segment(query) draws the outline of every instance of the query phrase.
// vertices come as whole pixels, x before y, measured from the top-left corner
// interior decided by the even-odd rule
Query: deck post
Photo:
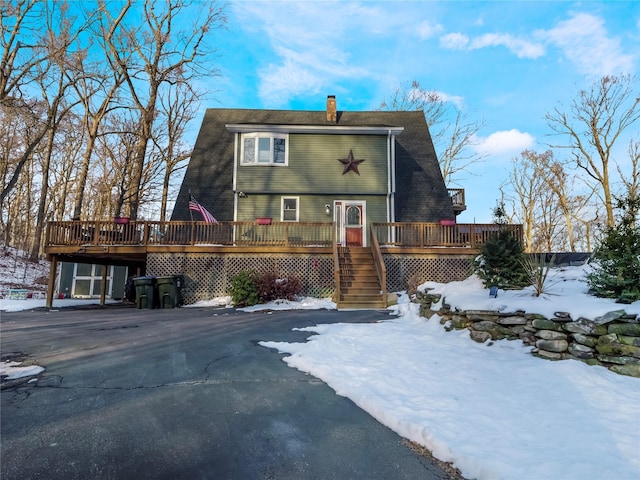
[[[105,305],[106,290],[107,270],[109,266],[107,265],[103,265],[102,272],[101,280],[100,301],[100,305],[103,306]]]
[[[57,269],[57,256],[53,255],[50,260],[50,266],[49,273],[48,286],[46,294],[46,298],[45,307],[50,309],[52,306],[53,296],[54,292],[56,275]]]

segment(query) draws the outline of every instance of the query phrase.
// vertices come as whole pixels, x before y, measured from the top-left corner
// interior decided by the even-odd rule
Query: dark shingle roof
[[[227,130],[225,124],[300,125],[328,125],[324,111],[259,110],[239,109],[207,109],[172,215],[172,220],[190,220],[188,206],[189,192],[220,221],[233,221],[233,176],[234,134]],[[404,127],[404,131],[396,137],[396,221],[402,222],[419,221],[435,221],[454,218],[452,206],[443,179],[423,112],[381,111],[363,112],[338,112],[338,126],[367,126]]]

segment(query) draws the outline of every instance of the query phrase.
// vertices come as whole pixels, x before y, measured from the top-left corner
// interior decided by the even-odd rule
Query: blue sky
[[[511,159],[527,148],[544,152],[551,141],[544,114],[559,104],[568,105],[580,88],[588,87],[595,79],[608,74],[637,74],[640,51],[640,2],[521,2],[341,1],[232,1],[228,4],[229,30],[216,32],[221,77],[213,78],[206,88],[216,91],[202,107],[323,110],[328,94],[336,95],[339,110],[373,110],[400,85],[416,80],[426,89],[437,91],[466,110],[471,119],[486,122],[479,135],[477,148],[487,156],[483,162],[474,165],[469,173],[458,177],[458,186],[465,188],[468,210],[459,217],[459,222],[491,222],[491,211],[500,195],[498,188],[508,175]]]

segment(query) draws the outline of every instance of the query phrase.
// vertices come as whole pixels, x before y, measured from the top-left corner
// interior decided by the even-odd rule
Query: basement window
[[[242,135],[241,150],[241,163],[244,165],[285,165],[288,163],[287,134],[277,134],[265,132],[259,133],[250,133]]]

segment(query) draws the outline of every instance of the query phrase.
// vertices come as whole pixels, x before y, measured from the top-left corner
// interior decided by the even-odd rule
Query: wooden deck
[[[105,220],[101,221],[64,221],[48,223],[45,241],[45,251],[49,258],[56,255],[60,260],[97,263],[128,264],[143,263],[148,252],[214,252],[218,253],[243,251],[260,253],[271,252],[290,252],[315,250],[325,253],[331,253],[335,235],[334,223],[328,222],[276,222],[269,224],[259,224],[255,222],[222,222],[216,223],[173,221],[124,221]],[[521,225],[415,223],[375,223],[371,225],[371,233],[375,238],[381,251],[396,252],[411,252],[428,250],[432,253],[476,253],[492,234],[503,228],[508,229],[521,240],[523,235]]]
[[[59,256],[71,261],[85,261],[95,259],[95,263],[114,262],[143,262],[148,252],[219,252],[244,250],[254,252],[277,251],[315,248],[330,252],[334,233],[333,223],[281,222],[265,225],[254,222],[222,222],[216,223],[172,221],[163,222],[153,221],[140,221],[118,222],[110,221],[65,221],[48,223],[45,241],[45,253],[49,256]]]
[[[216,223],[172,221],[126,221],[119,219],[99,221],[65,221],[48,223],[45,240],[45,251],[51,263],[51,269],[55,272],[58,261],[128,266],[139,273],[145,270],[148,255],[153,253],[222,254],[279,254],[284,257],[295,254],[327,255],[333,257],[335,284],[340,295],[340,274],[334,223],[327,222],[278,222],[263,224],[256,222],[222,222]],[[382,292],[386,291],[385,283],[386,273],[383,255],[402,255],[423,254],[449,256],[453,255],[466,257],[475,255],[491,235],[502,229],[507,229],[522,240],[522,225],[468,224],[456,224],[452,222],[436,223],[374,223],[369,226],[369,245]],[[55,275],[50,275],[47,302],[47,307],[51,306]],[[100,300],[104,303],[104,291]]]

